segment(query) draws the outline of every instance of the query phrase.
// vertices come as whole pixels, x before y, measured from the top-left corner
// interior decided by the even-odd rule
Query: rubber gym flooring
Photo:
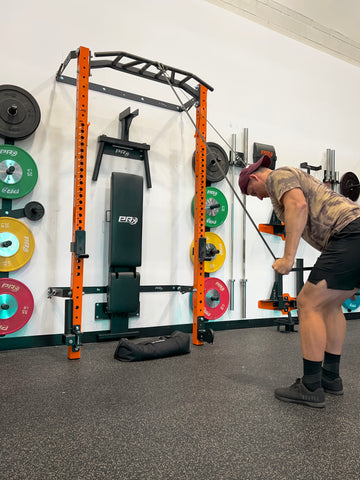
[[[89,344],[83,346],[80,360],[67,360],[66,346],[0,351],[1,377],[1,411],[0,478],[12,480],[46,480],[50,479],[93,480],[188,480],[319,480],[358,479],[360,475],[359,445],[360,441],[360,357],[359,353],[360,321],[348,321],[348,331],[342,361],[342,370],[345,392],[343,397],[327,395],[325,410],[280,402],[274,398],[274,388],[292,383],[301,373],[301,357],[298,333],[280,333],[273,327],[216,332],[214,345],[192,346],[191,353],[183,356],[137,363],[122,363],[112,357],[118,342]]]

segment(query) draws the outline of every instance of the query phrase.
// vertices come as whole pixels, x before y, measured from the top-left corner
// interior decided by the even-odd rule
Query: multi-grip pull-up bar
[[[109,68],[118,71],[161,83],[166,84],[170,81],[171,85],[182,90],[192,97],[184,106],[170,103],[160,100],[93,83],[89,81],[89,89],[131,100],[155,106],[180,112],[191,107],[200,100],[199,84],[208,90],[213,91],[213,87],[191,73],[154,61],[124,52],[95,52],[93,56],[97,58],[108,57],[114,58],[104,58],[100,60],[93,60],[89,59],[89,66],[90,70],[104,68]],[[62,74],[72,59],[78,58],[78,50],[75,51],[71,51],[65,60],[61,65],[56,75],[56,80],[59,82],[76,85],[76,79]]]

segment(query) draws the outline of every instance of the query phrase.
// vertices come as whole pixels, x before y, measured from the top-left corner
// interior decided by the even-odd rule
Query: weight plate
[[[206,179],[208,182],[212,182],[216,183],[224,179],[229,169],[229,162],[227,154],[221,146],[215,143],[211,142],[207,142],[206,165]],[[192,160],[193,168],[195,172],[195,152],[194,152]]]
[[[25,265],[30,259],[34,251],[35,243],[33,235],[30,229],[21,221],[10,217],[0,217],[0,272],[8,272],[16,270]]]
[[[0,281],[0,335],[4,335],[12,333],[22,328],[29,320],[33,312],[34,306],[34,302],[32,294],[28,287],[22,283],[11,278],[2,278]]]
[[[350,298],[344,301],[346,302],[343,303],[343,307],[349,312],[357,310],[360,306],[360,291],[359,289],[358,294],[355,298],[355,300],[353,300]]]
[[[226,311],[228,307],[229,303],[229,292],[224,282],[218,278],[212,277],[206,277],[204,286],[205,294],[204,317],[208,320],[213,320],[217,319],[223,315]]]
[[[36,129],[40,122],[41,115],[39,105],[33,96],[25,90],[19,87],[11,85],[0,85],[0,136],[7,139],[20,140],[29,137]]]
[[[346,172],[342,177],[340,181],[340,193],[346,197],[350,198],[353,201],[357,201],[359,197],[360,193],[360,185],[358,177],[352,172]]]
[[[11,199],[20,198],[31,192],[35,186],[38,178],[38,172],[36,164],[30,155],[22,149],[13,145],[0,145],[0,197]]]
[[[210,228],[214,228],[220,226],[226,220],[228,212],[228,204],[226,198],[222,192],[216,188],[212,187],[206,187],[206,193],[205,216],[205,226]],[[192,215],[194,215],[194,211],[195,197],[193,197],[192,203],[191,207]]]
[[[25,205],[24,210],[25,216],[30,220],[35,221],[39,220],[44,216],[45,210],[42,204],[33,200]]]
[[[223,281],[215,277],[205,277],[204,288],[205,299],[204,310],[204,315],[205,319],[210,320],[215,320],[221,317],[226,311],[228,307],[229,303],[229,293],[228,289]],[[193,307],[193,298],[191,293],[190,298],[190,304],[191,310]]]
[[[219,251],[219,253],[215,254],[211,260],[204,261],[204,269],[206,273],[211,273],[216,271],[220,269],[225,261],[226,255],[226,250],[225,245],[223,241],[220,236],[212,232],[205,232],[205,236],[206,240],[207,248],[209,250],[215,249]],[[190,250],[190,255],[193,262],[194,260],[194,242],[193,240]]]

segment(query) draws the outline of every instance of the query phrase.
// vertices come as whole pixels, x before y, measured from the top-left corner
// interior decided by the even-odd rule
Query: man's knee
[[[306,282],[297,297],[297,308],[300,310],[323,311],[323,312],[340,308],[344,301],[352,294],[356,291],[343,291],[328,289],[326,281],[323,280],[315,285],[310,282]]]
[[[300,310],[304,310],[308,309],[313,310],[318,310],[322,308],[326,302],[326,293],[327,288],[326,281],[322,281],[315,285],[310,282],[306,282],[297,297],[297,308]]]
[[[297,307],[299,311],[302,311],[306,309],[306,308],[309,304],[309,297],[307,294],[307,292],[302,289],[298,295],[297,298]]]

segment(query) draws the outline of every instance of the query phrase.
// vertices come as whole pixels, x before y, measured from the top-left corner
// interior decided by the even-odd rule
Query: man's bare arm
[[[288,274],[293,266],[300,239],[307,222],[308,212],[307,203],[302,191],[300,188],[294,188],[284,194],[281,200],[285,209],[285,228],[286,234],[284,254],[283,257],[275,261],[272,266],[275,271],[281,274]]]

